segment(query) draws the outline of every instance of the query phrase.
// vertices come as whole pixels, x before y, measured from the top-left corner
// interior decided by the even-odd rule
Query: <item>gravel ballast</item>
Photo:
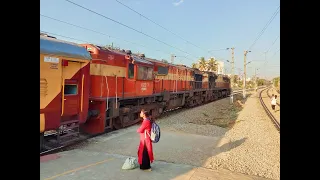
[[[280,179],[280,135],[263,109],[259,101],[258,93],[249,96],[246,101],[237,101],[231,106],[228,98],[216,101],[196,108],[185,110],[175,114],[159,119],[158,123],[163,128],[174,131],[180,131],[193,134],[197,134],[207,136],[212,136],[220,138],[218,145],[212,151],[212,157],[208,158],[207,162],[203,164],[203,167],[213,169],[226,169],[231,171],[273,179]]]
[[[180,110],[165,115],[157,120],[161,128],[162,132],[168,136],[168,131],[175,131],[170,135],[188,133],[187,139],[184,139],[179,136],[182,141],[177,141],[174,139],[162,139],[160,143],[155,145],[156,156],[156,160],[184,163],[191,165],[201,166],[205,168],[217,170],[222,169],[245,174],[259,176],[271,179],[280,179],[280,135],[263,109],[259,101],[258,94],[254,94],[250,96],[245,100],[241,100],[241,94],[235,98],[235,102],[231,105],[228,98],[209,103],[198,107]],[[76,148],[90,150],[96,152],[102,152],[136,156],[136,149],[138,138],[135,132],[138,127],[138,125],[109,133],[89,140],[84,143],[79,144]],[[189,138],[194,139],[200,142],[191,143]],[[200,156],[205,160],[198,164]],[[182,149],[189,152],[184,154]],[[124,147],[128,149],[124,152]],[[166,152],[166,148],[171,149]],[[176,142],[173,145],[171,141]],[[202,143],[202,146],[197,145]],[[183,142],[188,141],[189,143]]]

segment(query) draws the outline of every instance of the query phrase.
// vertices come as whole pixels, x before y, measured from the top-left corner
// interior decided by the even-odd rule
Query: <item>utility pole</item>
[[[267,57],[266,59],[267,54],[267,50],[265,53],[264,51],[265,57],[265,63],[266,61]]]
[[[254,78],[255,76],[255,82],[257,88],[257,82],[256,71],[257,69],[255,67],[255,73]]]
[[[171,62],[173,65],[174,61],[174,57],[177,57],[173,54],[171,54]]]
[[[257,82],[257,76],[256,71],[260,69],[256,68],[255,69],[255,77],[254,75],[255,79],[255,88],[257,92],[258,83]]]
[[[231,88],[233,88],[234,81],[233,83],[234,79],[234,49],[236,48],[233,47],[231,48],[232,52],[232,59],[231,66],[232,64],[231,75],[231,80],[232,78],[231,83]]]
[[[244,53],[244,72],[243,87],[243,98],[246,98],[246,91],[245,93],[246,89],[246,65],[247,65],[246,61],[247,53],[252,51],[245,50]]]
[[[231,48],[232,52],[231,50],[232,54],[232,59],[231,63],[232,67],[231,68],[231,79],[230,83],[231,81],[231,85],[230,100],[230,104],[234,103],[233,102],[233,93],[234,81],[233,83],[234,79],[234,50],[235,48],[233,47]]]

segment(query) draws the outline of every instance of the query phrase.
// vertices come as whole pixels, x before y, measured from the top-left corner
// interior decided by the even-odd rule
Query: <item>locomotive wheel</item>
[[[158,112],[159,116],[163,113],[163,108],[159,107],[161,108],[158,108]]]
[[[121,117],[118,117],[113,120],[113,125],[114,129],[118,130],[119,129],[123,128],[123,124],[121,119],[119,118]]]

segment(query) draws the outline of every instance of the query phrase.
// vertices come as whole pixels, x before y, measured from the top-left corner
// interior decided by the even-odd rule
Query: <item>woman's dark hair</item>
[[[144,111],[144,113],[146,117],[150,117],[150,113],[148,111]]]
[[[150,117],[150,113],[147,111],[143,109],[141,110],[145,115],[146,117]]]
[[[275,98],[277,98],[277,95],[275,95]]]

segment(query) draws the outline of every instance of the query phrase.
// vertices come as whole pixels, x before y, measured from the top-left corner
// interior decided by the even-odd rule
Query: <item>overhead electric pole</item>
[[[234,49],[236,48],[233,47],[231,48],[232,52],[232,59],[231,66],[232,64],[231,75],[231,88],[233,88],[234,84],[233,80],[234,82]]]
[[[232,57],[231,66],[231,76],[230,83],[231,87],[230,98],[230,102],[232,105],[233,101],[233,96],[234,80],[234,50],[235,48],[233,47],[231,48],[226,48],[228,49],[226,50],[231,49],[231,57],[232,55],[231,59]],[[229,62],[228,59],[227,62]]]
[[[243,98],[246,98],[246,91],[245,93],[246,89],[246,65],[247,65],[246,61],[247,53],[252,51],[245,50],[244,53],[244,71],[243,86]]]
[[[255,88],[257,92],[258,83],[257,80],[258,80],[257,76],[256,71],[260,69],[259,68],[255,68],[255,76],[254,74],[255,80]]]
[[[174,58],[177,57],[173,54],[171,54],[171,62],[173,65],[174,62]]]

